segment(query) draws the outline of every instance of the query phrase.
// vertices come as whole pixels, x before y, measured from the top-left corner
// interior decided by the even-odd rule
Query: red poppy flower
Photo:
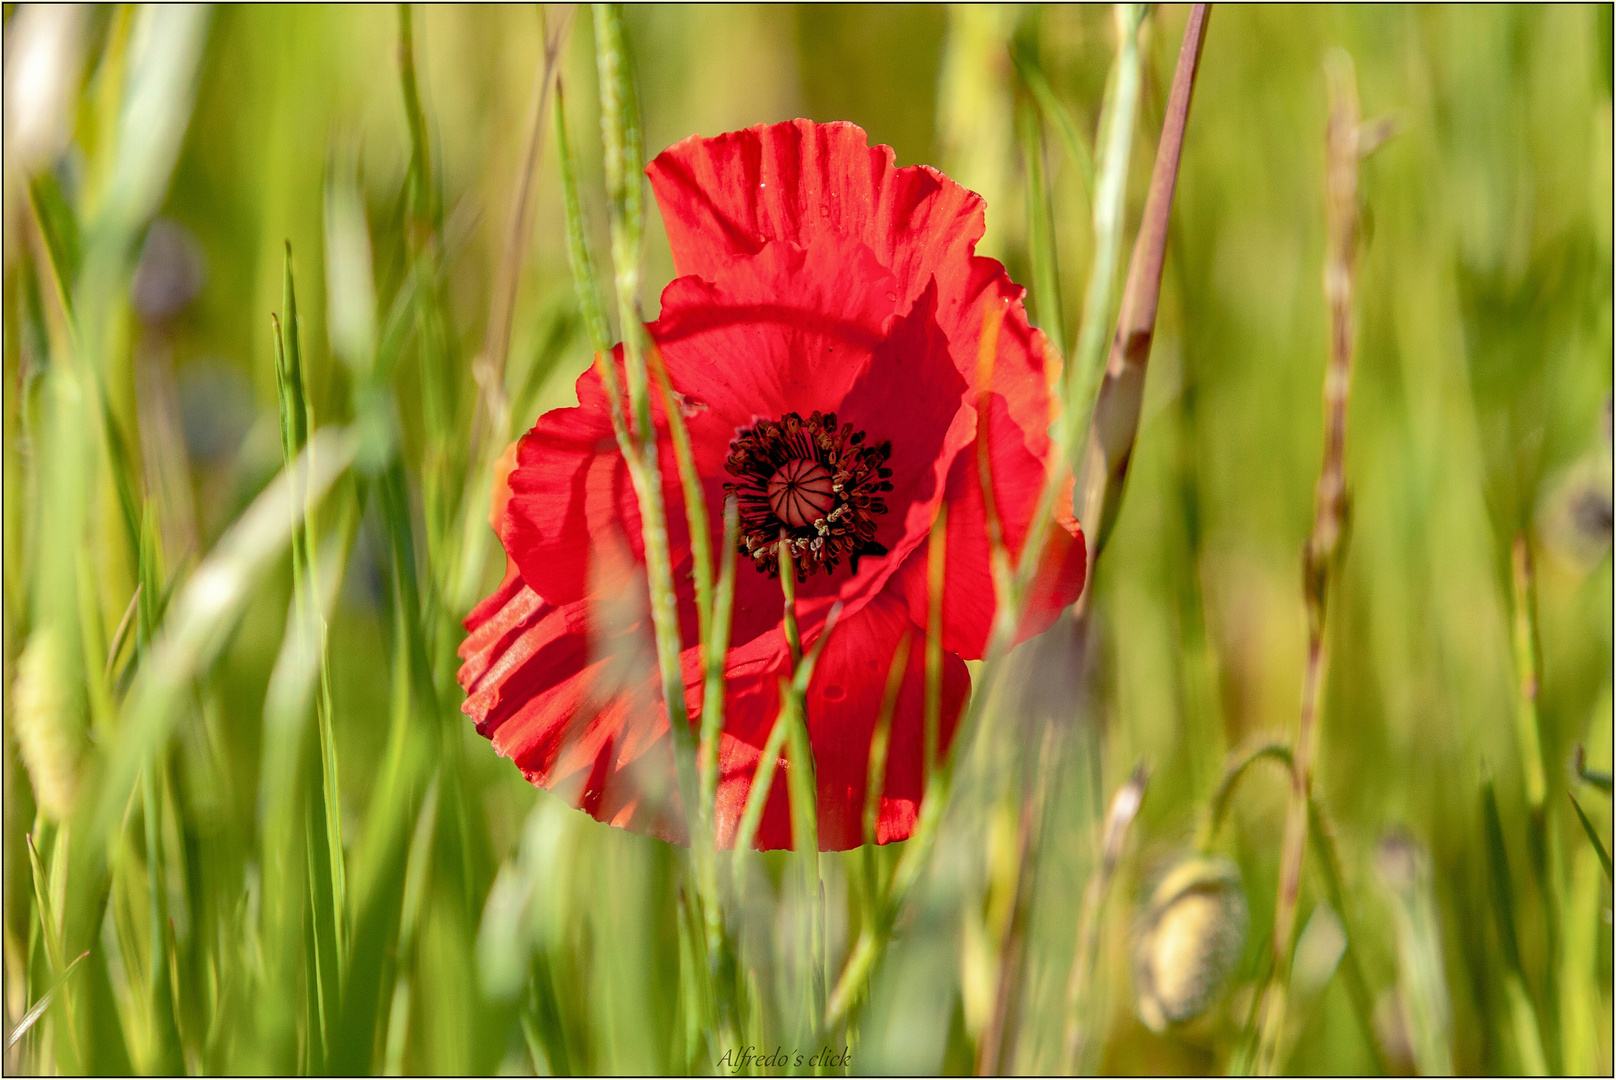
[[[731,845],[762,748],[779,709],[779,680],[790,673],[775,545],[784,529],[792,544],[803,647],[822,635],[832,605],[843,604],[807,692],[807,719],[816,765],[820,845],[830,851],[861,845],[869,747],[893,657],[905,635],[921,643],[928,612],[928,536],[946,504],[941,741],[946,748],[971,682],[964,660],[982,657],[993,621],[994,601],[977,446],[979,402],[991,402],[985,425],[996,505],[1011,555],[1019,556],[1051,458],[1058,359],[1025,318],[1022,295],[998,262],[973,255],[984,226],[983,200],[929,167],[894,168],[894,153],[851,124],[795,121],[675,144],[648,167],[679,276],[663,292],[660,319],[649,325],[685,420],[711,523],[720,523],[726,494],[737,495],[741,526],[717,803],[718,843]],[[641,519],[597,370],[578,378],[578,406],[547,412],[521,440],[493,512],[511,566],[503,584],[468,616],[460,680],[478,729],[530,779],[606,822],[684,843],[667,721],[646,649]],[[923,790],[924,649],[910,650],[893,722],[876,836],[881,844],[910,835]],[[654,419],[680,611],[687,708],[696,723],[702,702],[689,538],[672,447],[659,406]],[[1051,535],[1021,636],[1044,629],[1081,592],[1086,564],[1082,534],[1067,515]],[[784,759],[756,837],[760,849],[792,845]],[[977,386],[977,349],[987,310],[1004,312],[989,387]]]

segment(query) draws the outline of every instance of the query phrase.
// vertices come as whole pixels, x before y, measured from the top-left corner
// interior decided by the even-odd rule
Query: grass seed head
[[[33,635],[20,657],[13,692],[13,730],[39,806],[46,817],[60,822],[69,814],[77,787],[81,742],[72,723],[60,665],[60,648],[55,633],[46,628]]]

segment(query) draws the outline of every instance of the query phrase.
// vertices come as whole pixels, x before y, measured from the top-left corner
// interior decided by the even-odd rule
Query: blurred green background
[[[119,7],[44,12],[5,6],[5,1008],[8,1033],[54,987],[51,1002],[6,1053],[10,1071],[682,1071],[716,1066],[691,1017],[683,851],[601,825],[528,786],[458,714],[457,619],[499,579],[499,552],[484,520],[487,459],[546,409],[566,404],[590,352],[575,311],[552,123],[544,124],[503,382],[513,408],[508,429],[472,438],[474,400],[544,57],[544,35],[571,21],[558,66],[597,252],[606,250],[592,30],[587,8],[417,7],[412,26],[428,158],[413,165],[395,8],[227,6],[202,16]],[[1079,728],[1054,770],[1011,1038],[1015,1071],[1055,1068],[1080,897],[1095,861],[1097,807],[1142,759],[1154,773],[1104,915],[1093,1017],[1102,1072],[1220,1072],[1235,1058],[1266,964],[1285,807],[1285,774],[1255,766],[1215,843],[1239,868],[1251,926],[1235,970],[1199,1021],[1156,1035],[1136,1017],[1132,932],[1160,875],[1187,851],[1230,754],[1295,731],[1307,635],[1300,573],[1322,443],[1325,53],[1339,46],[1355,61],[1364,116],[1394,115],[1399,134],[1363,164],[1357,358],[1348,439],[1350,538],[1329,613],[1331,652],[1315,783],[1340,857],[1345,912],[1326,905],[1309,869],[1282,1067],[1293,1072],[1413,1071],[1435,1038],[1459,1072],[1611,1072],[1611,882],[1566,796],[1574,796],[1609,849],[1611,796],[1566,766],[1577,744],[1595,774],[1611,770],[1612,25],[1610,7],[1230,7],[1214,11],[1189,126],[1138,444],[1121,518],[1094,585],[1095,641],[1081,694],[1054,649],[1028,659],[1034,709]],[[1030,284],[1025,156],[1015,117],[1028,92],[1011,54],[1041,73],[1089,151],[1118,37],[1109,7],[689,6],[628,9],[648,157],[678,139],[799,116],[856,121],[907,164],[931,163],[987,198],[986,252]],[[168,603],[282,466],[273,311],[285,320],[283,243],[291,242],[305,383],[315,426],[352,422],[372,434],[320,510],[320,541],[349,554],[330,610],[328,718],[336,781],[337,883],[310,798],[322,775],[307,675],[288,791],[266,790],[280,739],[271,672],[296,669],[293,570],[281,543],[177,675],[160,725],[123,698],[152,643],[195,608]],[[844,1041],[856,1072],[971,1071],[985,1027],[1023,780],[984,765],[965,788],[929,878]],[[793,897],[770,855],[743,911],[761,1043],[790,1045]],[[1044,112],[1040,148],[1050,182],[1062,293],[1029,301],[1076,327],[1093,243],[1089,173]],[[1124,237],[1137,226],[1186,8],[1149,14]],[[1511,548],[1520,536],[1535,571],[1542,826],[1535,825],[1520,721]],[[847,947],[861,865],[855,852],[823,860],[831,957]],[[86,809],[141,745],[157,748],[109,826]],[[672,265],[656,214],[649,215],[644,300],[651,317]],[[1021,728],[1007,720],[984,733],[983,761],[1023,753]],[[1345,940],[1369,994],[1356,1002],[1342,977]],[[274,810],[283,795],[294,825],[277,855]],[[1495,786],[1500,833],[1487,830],[1484,777]]]

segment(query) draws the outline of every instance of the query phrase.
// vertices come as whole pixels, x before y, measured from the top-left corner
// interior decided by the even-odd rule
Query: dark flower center
[[[791,411],[777,421],[761,420],[740,432],[731,444],[726,470],[737,479],[724,487],[737,498],[740,527],[739,552],[751,558],[757,570],[776,578],[779,573],[779,543],[783,537],[789,545],[798,581],[805,581],[814,571],[832,572],[845,556],[856,573],[860,556],[886,554],[886,548],[874,540],[877,517],[888,512],[883,495],[891,490],[890,441],[868,446],[865,433],[845,423],[838,428],[836,414],[815,411],[806,419]]]

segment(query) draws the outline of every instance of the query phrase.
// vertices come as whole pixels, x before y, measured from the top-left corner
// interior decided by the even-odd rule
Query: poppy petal
[[[820,656],[805,700],[816,771],[820,850],[844,850],[864,844],[863,821],[870,749],[894,655],[907,635],[911,646],[891,722],[883,789],[877,803],[876,842],[884,844],[911,836],[924,790],[924,707],[925,695],[924,632],[909,617],[901,598],[889,590],[872,599],[858,614],[836,623]],[[732,846],[765,741],[780,710],[779,680],[788,674],[788,662],[782,655],[775,662],[727,672],[726,727],[720,750],[720,781],[717,804],[720,847]],[[783,755],[768,797],[755,843],[760,851],[792,847],[787,758]],[[970,676],[962,660],[945,652],[941,684],[939,754],[946,752],[970,689]]]
[[[806,247],[825,237],[853,238],[867,247],[896,280],[900,308],[918,299],[935,280],[938,317],[960,373],[973,381],[984,308],[995,303],[1007,309],[997,362],[1004,370],[1012,413],[1030,438],[1029,449],[1043,456],[1043,433],[1051,422],[1048,388],[1058,380],[1059,361],[1027,322],[1022,302],[1025,290],[1013,284],[998,261],[973,254],[986,226],[982,198],[928,166],[896,167],[894,150],[883,145],[870,146],[865,131],[846,121],[822,124],[801,119],[704,138],[692,136],[667,149],[650,163],[647,172],[665,224],[677,273],[714,280],[742,265],[774,240]]]
[[[994,620],[995,606],[986,511],[975,445],[958,455],[948,481],[942,625],[942,646],[970,660],[983,657]],[[1083,588],[1087,565],[1083,533],[1069,513],[1071,484],[1056,499],[1056,522],[1047,532],[1042,562],[1029,588],[1018,642],[1048,629],[1063,608],[1076,601]],[[1016,439],[990,439],[994,495],[1005,543],[1014,563],[1018,566],[1046,476],[1043,466]],[[889,585],[905,597],[911,619],[924,626],[929,608],[928,547],[924,544],[911,554]],[[994,398],[990,423],[1010,423],[1003,398]]]
[[[985,227],[982,199],[927,165],[896,168],[894,150],[884,145],[870,146],[865,131],[847,122],[821,124],[801,119],[705,138],[693,136],[669,147],[646,168],[666,227],[677,273],[713,279],[731,259],[754,256],[768,241],[787,241],[806,247],[820,236],[833,235],[860,240],[895,275],[903,301],[918,297],[940,267],[957,264],[962,271]]]
[[[655,699],[654,660],[642,621],[604,628],[600,603],[589,599],[558,606],[541,599],[514,570],[496,591],[467,617],[458,679],[467,696],[462,708],[501,755],[512,760],[531,783],[547,788],[598,819],[675,842],[684,842],[684,825],[671,784],[673,768],[665,715]]]

